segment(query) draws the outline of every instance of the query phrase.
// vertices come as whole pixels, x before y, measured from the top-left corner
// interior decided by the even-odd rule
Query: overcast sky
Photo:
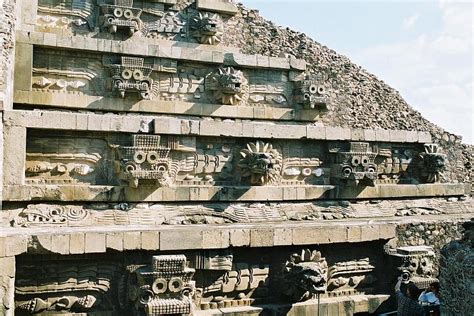
[[[474,1],[426,0],[411,1],[407,0],[348,0],[344,1],[316,0],[240,0],[247,7],[259,10],[262,16],[280,25],[305,33],[317,41],[347,56],[354,62],[362,66],[399,91],[408,103],[430,120],[450,132],[463,136],[464,142],[473,144],[474,98],[473,66]]]

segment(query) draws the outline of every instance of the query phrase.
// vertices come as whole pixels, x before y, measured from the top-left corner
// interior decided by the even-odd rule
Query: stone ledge
[[[174,114],[181,115],[214,117],[227,118],[258,119],[263,120],[278,120],[315,121],[321,112],[317,110],[310,110],[302,109],[269,107],[265,108],[239,105],[240,106],[199,103],[179,101],[149,100],[137,100],[108,97],[84,95],[76,95],[67,93],[34,91],[15,90],[14,95],[14,103],[38,105],[49,108],[61,108],[67,110],[107,111],[116,112],[147,113]]]
[[[340,132],[340,136],[334,136],[335,128],[330,126],[294,124],[278,124],[267,122],[231,120],[220,121],[216,120],[193,118],[178,118],[163,116],[137,115],[126,115],[64,112],[11,110],[13,111],[4,111],[4,126],[17,126],[31,128],[58,130],[98,131],[109,132],[129,132],[136,133],[140,131],[144,122],[152,122],[155,134],[216,136],[295,139],[331,140],[337,139],[347,141],[375,141],[369,135],[375,131],[371,129],[365,130],[361,129],[337,128]],[[429,133],[420,131],[402,131],[407,135],[407,139],[401,143],[424,143],[431,142],[431,137]],[[398,130],[387,130],[387,134],[399,132]],[[327,137],[327,130],[333,134]],[[385,141],[390,143],[390,138]]]
[[[281,311],[285,311],[285,315],[291,316],[304,315],[318,315],[318,303],[317,298],[303,302],[291,304],[270,304],[239,307],[222,308],[209,310],[201,310],[193,312],[195,316],[222,315],[247,315],[251,316],[264,315],[280,315]],[[389,299],[390,295],[382,295],[354,295],[329,298],[321,298],[319,305],[319,315],[332,316],[341,316],[352,315],[356,313],[374,313],[380,306],[384,302]]]
[[[60,49],[73,49],[86,52],[89,51],[111,54],[134,55],[190,61],[195,61],[214,64],[222,64],[230,66],[238,66],[254,68],[284,69],[288,70],[292,69],[303,70],[307,67],[304,61],[292,60],[291,63],[289,58],[281,58],[258,55],[248,55],[240,53],[238,48],[208,45],[174,41],[169,41],[139,38],[140,39],[116,40],[102,39],[98,38],[79,36],[64,36],[52,33],[29,31],[20,30],[16,32],[16,41],[20,43],[31,44],[37,46],[52,47]],[[256,56],[259,58],[261,62],[257,63],[257,58],[250,58]],[[292,67],[297,64],[297,68]]]
[[[339,243],[354,243],[381,240],[387,240],[396,237],[397,226],[412,223],[420,223],[418,218],[393,218],[389,219],[355,220],[351,219],[335,221],[330,223],[300,222],[245,224],[202,225],[184,226],[162,225],[158,226],[140,225],[69,227],[59,227],[53,230],[49,227],[13,228],[2,228],[0,239],[0,257],[8,257],[30,252],[56,253],[61,255],[92,253],[104,253],[109,250],[121,251],[132,250],[146,250],[151,251],[164,250],[223,249],[231,247],[252,247],[256,248],[278,246],[303,246]],[[432,216],[427,222],[466,221],[472,217],[472,213],[444,216]],[[285,238],[279,238],[278,234],[283,230],[290,230],[292,234],[286,234]]]
[[[326,199],[371,199],[413,197],[461,196],[470,193],[470,184],[423,184],[415,185],[393,184],[377,185],[373,187],[365,187],[362,191],[346,188],[335,189],[333,185],[283,186],[278,187],[266,186],[242,187],[229,186],[223,187],[216,186],[202,187],[180,187],[174,188],[158,187],[149,187],[131,188],[127,186],[79,185],[8,185],[4,186],[4,201],[29,201],[33,200],[52,201],[119,202],[166,202],[207,201],[211,202],[254,201],[262,201],[262,196],[266,197],[266,201],[287,201]]]
[[[197,0],[196,5],[197,9],[205,10],[210,11],[217,12],[225,14],[233,15],[237,13],[238,9],[236,5],[235,5],[229,1],[225,0]]]
[[[396,224],[387,222],[345,221],[340,221],[331,224],[325,223],[292,223],[234,224],[206,226],[202,225],[182,226],[165,225],[159,226],[100,226],[67,228],[59,227],[53,230],[39,227],[29,228],[5,228],[0,239],[0,256],[15,256],[23,253],[34,252],[54,253],[64,255],[75,254],[104,253],[110,249],[119,251],[134,250],[163,250],[224,249],[231,247],[264,247],[302,245],[313,245],[352,242],[350,243],[392,239],[396,234]],[[284,239],[278,235],[283,229],[289,232]],[[352,234],[354,230],[361,232],[357,235]]]

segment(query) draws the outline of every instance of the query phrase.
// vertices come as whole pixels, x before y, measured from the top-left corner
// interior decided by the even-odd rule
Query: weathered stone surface
[[[446,241],[460,237],[460,224],[474,214],[471,192],[473,148],[461,144],[461,139],[433,125],[406,104],[398,93],[342,56],[296,32],[279,27],[259,17],[258,13],[226,0],[153,0],[149,1],[111,0],[106,3],[85,1],[22,1],[2,1],[5,16],[0,18],[0,131],[4,137],[0,154],[0,208],[0,314],[33,313],[105,314],[216,314],[301,314],[346,315],[381,312],[391,286],[392,276],[409,267],[407,258],[416,257],[420,276],[436,277],[439,251]],[[425,268],[413,252],[430,249]],[[457,244],[454,256],[457,265],[464,255]],[[322,304],[315,304],[319,292]],[[402,257],[403,265],[393,263]]]

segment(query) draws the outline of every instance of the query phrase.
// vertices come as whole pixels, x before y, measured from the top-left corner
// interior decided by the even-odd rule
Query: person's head
[[[429,285],[429,290],[432,292],[436,295],[440,294],[439,293],[439,288],[440,290],[439,283],[440,282],[434,282]]]
[[[407,286],[406,293],[408,297],[412,299],[417,300],[420,292],[420,290],[413,282],[409,282]]]

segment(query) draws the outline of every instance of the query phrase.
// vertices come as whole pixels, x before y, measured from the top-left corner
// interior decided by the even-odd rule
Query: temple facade
[[[224,0],[3,0],[0,27],[0,130],[4,137],[0,152],[0,265],[0,315],[250,315],[350,315],[394,310],[393,287],[399,275],[423,287],[438,279],[440,248],[461,236],[462,224],[474,216],[471,189],[472,148],[418,116],[394,91],[360,69],[329,49],[261,19],[256,12]],[[385,93],[372,113],[365,112],[372,104],[369,98]],[[406,114],[393,118],[389,105]]]

